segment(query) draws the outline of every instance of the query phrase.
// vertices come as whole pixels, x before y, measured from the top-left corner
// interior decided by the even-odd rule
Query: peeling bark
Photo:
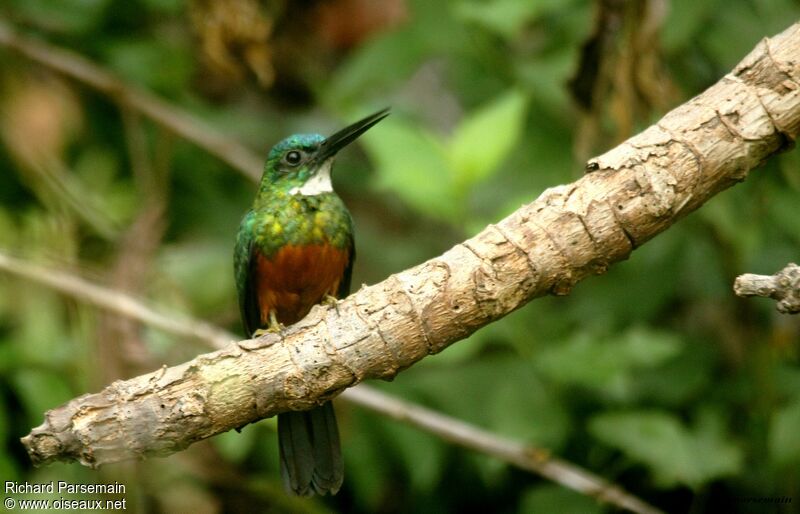
[[[794,25],[776,37],[763,40],[736,68],[708,90],[667,114],[655,125],[587,164],[588,174],[574,183],[548,189],[535,201],[436,258],[360,290],[334,307],[315,307],[305,319],[281,333],[229,344],[228,348],[199,356],[192,361],[128,380],[115,382],[99,393],[82,396],[46,413],[44,424],[22,439],[35,464],[72,459],[93,467],[114,461],[175,452],[198,440],[286,411],[311,408],[367,378],[390,379],[425,356],[438,352],[541,295],[567,295],[576,283],[591,274],[599,274],[722,190],[744,179],[750,171],[774,154],[791,146],[800,129],[800,24]]]

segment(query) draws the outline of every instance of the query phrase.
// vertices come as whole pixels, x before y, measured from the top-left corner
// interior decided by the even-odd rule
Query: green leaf
[[[618,339],[609,341],[586,332],[580,333],[561,345],[546,349],[536,360],[537,369],[555,381],[596,389],[601,388],[606,393],[618,398],[628,398],[632,393],[632,373],[638,369],[654,367],[663,363],[677,354],[681,348],[680,340],[673,334],[639,327],[629,330]]]
[[[599,514],[603,512],[603,508],[598,501],[589,496],[583,495],[569,489],[555,485],[544,485],[536,488],[529,489],[522,497],[520,504],[519,512],[525,514],[555,513],[557,512],[566,513]]]
[[[140,200],[136,194],[136,190],[128,180],[118,180],[119,168],[119,163],[116,155],[107,148],[99,147],[91,147],[79,154],[73,166],[75,177],[73,187],[80,198],[84,199],[84,203],[90,203],[106,222],[115,227],[131,219],[136,211],[140,207]]]
[[[4,477],[4,481],[20,481],[21,473],[17,470],[15,461],[10,453],[0,453],[0,476]]]
[[[713,11],[713,23],[704,23],[703,28],[703,36],[700,44],[705,54],[725,70],[733,66],[748,53],[757,42],[767,34],[775,34],[785,29],[788,24],[800,17],[800,9],[797,3],[791,0],[773,0],[760,2],[737,2],[736,8],[718,8]],[[698,45],[697,41],[692,44]]]
[[[473,1],[457,3],[455,10],[456,16],[466,21],[478,24],[484,28],[508,39],[513,39],[517,37],[526,24],[530,23],[544,11],[555,6],[562,6],[565,2],[561,0],[494,0],[487,2],[479,2]]]
[[[432,2],[424,0],[412,2],[410,8],[413,12],[414,23],[404,24],[392,30],[380,31],[373,37],[354,48],[348,59],[339,66],[330,80],[319,84],[318,94],[324,99],[323,103],[338,107],[347,106],[352,107],[370,97],[378,97],[385,100],[387,93],[403,85],[431,55],[443,56],[462,53],[468,37],[460,23],[449,15],[450,6],[445,2]]]
[[[632,459],[645,465],[649,468],[660,487],[670,487],[681,484],[696,488],[717,478],[737,473],[741,469],[743,458],[742,451],[724,434],[720,417],[712,412],[703,412],[699,417],[694,429],[687,428],[672,414],[661,411],[627,411],[603,413],[592,418],[589,423],[589,431],[599,440],[622,451]]]
[[[571,433],[570,419],[559,398],[533,373],[527,365],[513,365],[505,368],[505,377],[493,387],[489,387],[491,397],[484,412],[491,423],[491,429],[508,436],[555,451],[561,449]]]
[[[344,438],[345,451],[343,452],[349,485],[355,492],[355,500],[360,507],[368,512],[373,512],[377,510],[387,487],[392,483],[391,472],[392,461],[386,456],[382,420],[376,420],[374,414],[356,410],[352,415],[353,431],[358,437]]]
[[[179,284],[179,292],[185,294],[193,303],[191,311],[196,313],[212,315],[229,304],[233,297],[235,289],[231,263],[232,247],[210,240],[203,241],[196,240],[189,242],[167,246],[163,249],[159,258],[158,265],[163,274]],[[165,298],[175,287],[175,282],[157,284]],[[205,277],[199,281],[197,277]]]
[[[695,0],[671,0],[667,20],[663,27],[669,27],[669,30],[662,30],[660,34],[662,43],[666,52],[677,51],[691,44],[696,44],[697,33],[703,30],[703,26],[708,22],[709,16],[713,16],[714,11],[719,8],[718,2],[714,1],[699,2]]]
[[[384,424],[387,443],[395,447],[396,453],[404,463],[410,479],[410,484],[413,490],[426,493],[436,489],[439,484],[445,463],[445,446],[437,439],[422,431],[392,421]]]
[[[175,15],[179,15],[183,14],[186,7],[185,3],[181,0],[143,0],[143,3],[147,8],[155,13]]]
[[[686,405],[695,398],[701,397],[703,391],[708,388],[713,378],[713,370],[716,363],[714,349],[701,344],[685,345],[680,355],[661,366],[654,372],[643,370],[636,374],[636,382],[637,398],[659,403],[660,405],[679,406]]]
[[[451,173],[441,144],[434,135],[427,132],[400,119],[386,119],[380,130],[371,131],[364,136],[364,145],[377,165],[378,187],[393,191],[409,205],[424,214],[443,219],[456,220],[461,207],[456,200],[452,186]]]
[[[12,3],[17,17],[29,18],[37,24],[51,31],[70,33],[83,33],[92,31],[101,19],[104,11],[107,7],[109,0],[13,0]]]
[[[424,56],[424,49],[418,40],[407,31],[401,31],[384,35],[355,50],[352,56],[343,63],[321,94],[331,99],[331,103],[340,105],[355,101],[376,90],[385,90],[393,84],[412,74]]]
[[[782,229],[787,242],[792,242],[795,246],[800,240],[800,216],[797,215],[797,197],[798,191],[783,184],[767,184],[767,190],[764,195],[770,199],[764,205],[769,211],[771,223]],[[795,165],[800,164],[799,158]]]
[[[471,362],[443,363],[436,361],[410,371],[399,376],[393,387],[408,387],[413,391],[410,395],[428,399],[433,408],[488,430],[553,449],[561,448],[570,434],[570,419],[562,403],[562,399],[537,376],[530,362],[514,354],[507,354],[503,356],[484,356]]]
[[[176,96],[184,93],[192,72],[192,61],[189,49],[174,44],[170,41],[156,38],[144,39],[129,38],[111,43],[105,48],[106,58],[111,66],[125,77],[133,81],[144,85],[159,92]]]
[[[576,53],[573,48],[566,47],[553,52],[515,63],[516,74],[526,90],[535,92],[534,99],[541,108],[554,115],[554,121],[564,123],[560,114],[573,108],[573,100],[564,85],[575,72]],[[530,134],[539,138],[545,137],[554,138],[562,137],[561,130],[554,130],[553,124],[544,122],[538,117],[530,116],[536,120],[536,124],[528,129]],[[559,156],[564,156],[565,140],[549,144],[548,151]],[[574,162],[571,154],[561,158],[568,160],[568,164],[563,171],[571,169]],[[573,135],[567,132],[567,140]]]
[[[15,296],[16,300],[13,306],[19,324],[14,333],[14,342],[17,348],[16,354],[25,365],[58,366],[70,365],[74,358],[74,341],[68,338],[63,320],[63,308],[58,297],[51,291],[35,286],[26,286]]]
[[[4,397],[0,394],[0,442],[6,441],[9,436],[9,429],[10,423],[8,414],[9,410]],[[0,461],[2,458],[2,452],[0,452]]]
[[[732,258],[742,258],[761,250],[763,245],[760,239],[763,228],[759,226],[756,220],[760,213],[754,209],[752,205],[743,205],[741,201],[737,201],[735,194],[740,194],[744,199],[743,190],[733,191],[734,195],[723,195],[706,204],[700,212],[700,216],[705,220],[710,223],[717,235],[728,248],[727,252],[732,252]]]
[[[449,156],[451,165],[456,174],[455,179],[457,185],[464,189],[468,188],[489,177],[519,141],[522,131],[527,102],[525,95],[516,90],[512,90],[467,116],[455,131],[449,145]]]
[[[793,402],[783,408],[772,417],[769,432],[769,449],[771,457],[778,465],[800,464],[800,397]]]
[[[232,430],[218,435],[211,439],[212,443],[226,460],[236,463],[241,463],[251,452],[257,437],[263,433],[257,426],[250,425],[243,428],[239,432]]]
[[[10,377],[14,389],[23,404],[31,422],[40,423],[43,415],[46,411],[66,402],[72,398],[73,394],[65,380],[56,374],[32,368],[17,371]]]

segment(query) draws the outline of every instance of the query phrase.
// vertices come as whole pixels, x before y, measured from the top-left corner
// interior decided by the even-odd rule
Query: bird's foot
[[[259,329],[255,330],[252,337],[254,338],[262,336],[266,334],[281,333],[286,327],[281,323],[277,321],[274,311],[271,311],[269,317],[269,326],[264,329]]]
[[[339,300],[331,295],[327,294],[323,298],[321,302],[322,305],[333,307],[338,315],[340,314],[339,309]]]
[[[268,332],[273,333],[278,333],[282,331],[286,328],[283,324],[278,321],[274,310],[271,310],[269,317],[269,326],[267,329]]]
[[[271,326],[267,328],[263,329],[258,329],[253,332],[252,338],[256,338],[260,337],[264,335],[278,333],[282,331],[284,327],[281,323],[277,326]]]

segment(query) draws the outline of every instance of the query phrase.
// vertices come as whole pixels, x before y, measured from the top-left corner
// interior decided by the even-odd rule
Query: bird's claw
[[[327,293],[323,298],[321,303],[326,306],[333,307],[339,316],[339,300],[335,297]]]
[[[252,336],[254,338],[269,334],[279,333],[283,331],[285,327],[282,323],[278,322],[276,317],[274,311],[271,311],[269,317],[269,326],[264,329],[259,329],[255,330]]]
[[[285,328],[281,323],[276,326],[271,326],[267,328],[263,329],[258,329],[254,331],[252,337],[255,338],[263,336],[263,335],[279,333]]]

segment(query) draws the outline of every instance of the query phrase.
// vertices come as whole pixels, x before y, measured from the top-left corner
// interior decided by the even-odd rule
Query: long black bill
[[[390,108],[386,108],[371,115],[344,128],[325,139],[320,148],[316,158],[319,162],[323,162],[334,155],[343,148],[352,142],[373,126],[389,115]]]

